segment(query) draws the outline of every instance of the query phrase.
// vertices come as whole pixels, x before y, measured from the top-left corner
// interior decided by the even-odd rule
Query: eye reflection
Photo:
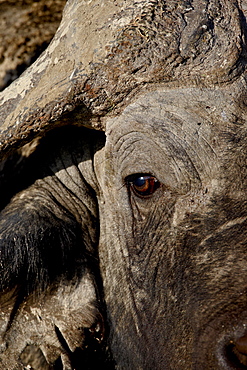
[[[128,184],[129,184],[130,188],[137,196],[142,197],[146,197],[151,195],[159,188],[160,184],[160,182],[154,176],[147,174],[137,174],[129,176],[126,180]]]

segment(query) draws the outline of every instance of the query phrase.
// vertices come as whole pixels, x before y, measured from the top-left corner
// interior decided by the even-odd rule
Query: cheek
[[[146,256],[149,256],[151,251],[153,255],[158,254],[158,255],[165,254],[167,248],[170,243],[168,240],[170,237],[176,201],[176,196],[167,191],[162,188],[158,189],[150,198],[146,199],[139,198],[134,194],[122,185],[122,187],[116,186],[110,190],[109,187],[106,189],[107,193],[106,198],[106,210],[107,235],[115,245],[115,249],[118,249],[120,244],[124,255],[129,256],[129,263],[132,264],[135,259],[141,264],[141,260],[146,259]]]
[[[156,196],[144,201],[138,199],[134,196],[130,196],[130,208],[128,217],[130,218],[133,243],[132,249],[135,249],[138,254],[142,249],[151,247],[155,249],[157,241],[164,242],[170,229],[175,207],[175,200],[167,196]]]

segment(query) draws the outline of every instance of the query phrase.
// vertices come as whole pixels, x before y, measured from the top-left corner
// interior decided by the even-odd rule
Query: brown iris
[[[160,185],[159,181],[154,176],[147,174],[137,174],[128,177],[127,181],[130,185],[131,189],[133,190],[135,194],[141,197],[144,197],[152,195],[157,189]]]

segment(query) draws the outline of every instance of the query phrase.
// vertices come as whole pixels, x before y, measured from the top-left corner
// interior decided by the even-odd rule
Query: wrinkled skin
[[[23,255],[16,267],[2,283],[13,288],[17,283],[15,275],[21,276],[17,297],[28,302],[25,306],[36,307],[39,298],[33,303],[24,298],[35,290],[44,290],[54,281],[61,285],[75,279],[80,286],[81,307],[77,308],[78,322],[65,324],[44,307],[40,314],[46,324],[49,316],[69,346],[70,355],[65,347],[49,352],[51,337],[31,340],[42,349],[48,363],[54,362],[62,351],[64,368],[83,368],[83,356],[73,366],[73,353],[85,339],[83,335],[71,341],[70,327],[92,328],[102,316],[107,336],[105,347],[109,346],[114,360],[104,363],[101,356],[97,366],[122,369],[247,369],[247,357],[245,341],[247,320],[246,275],[246,181],[247,177],[246,156],[246,123],[243,116],[236,119],[236,99],[220,91],[192,89],[168,90],[161,88],[140,95],[119,117],[107,120],[106,143],[104,135],[80,128],[71,128],[71,133],[57,136],[55,150],[48,136],[34,154],[29,168],[38,163],[41,153],[43,165],[33,177],[39,177],[11,201],[2,212],[0,224],[2,235],[11,240],[15,229],[28,229],[36,243],[26,242],[32,264],[21,248],[18,256]],[[148,194],[142,196],[136,191],[135,180],[142,174],[157,179],[157,186]],[[24,307],[13,316],[6,340],[20,323],[25,312]],[[38,236],[40,230],[48,230],[41,214],[55,227],[46,237],[44,247]],[[18,241],[9,255],[8,263],[16,262]],[[36,256],[43,247],[49,262]],[[65,244],[58,237],[63,232],[68,238]],[[0,245],[4,252],[9,240]],[[4,222],[8,224],[8,233],[4,232]],[[57,227],[52,218],[60,220]],[[6,264],[6,256],[0,261]],[[20,232],[15,237],[22,238]]]

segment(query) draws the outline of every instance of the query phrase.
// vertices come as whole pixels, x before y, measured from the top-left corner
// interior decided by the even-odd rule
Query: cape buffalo
[[[101,0],[68,0],[61,24],[52,42],[38,60],[0,95],[1,140],[0,287],[0,368],[9,370],[30,369],[179,369],[183,370],[220,369],[247,369],[247,219],[246,24],[247,3],[233,0],[136,0],[119,0],[108,2]]]

